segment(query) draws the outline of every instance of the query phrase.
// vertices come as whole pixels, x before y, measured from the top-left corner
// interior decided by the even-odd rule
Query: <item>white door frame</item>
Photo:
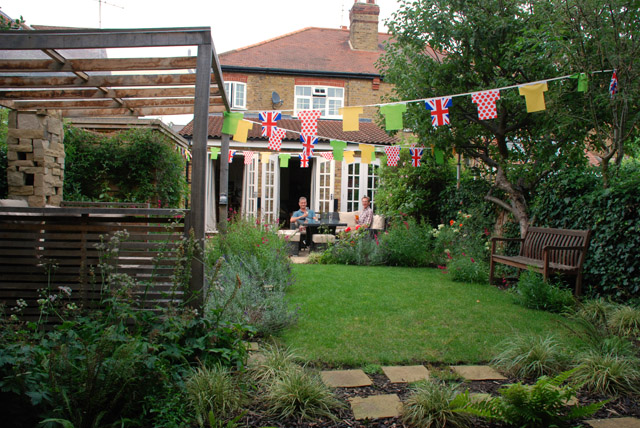
[[[252,162],[244,165],[243,182],[243,187],[242,205],[241,209],[243,218],[248,218],[252,217],[257,218],[258,179],[258,156],[254,154]]]
[[[377,187],[378,174],[370,175],[369,170],[370,166],[379,167],[380,163],[379,158],[369,164],[360,163],[357,157],[356,161],[350,164],[343,161],[341,170],[342,174],[341,187],[340,211],[348,211],[352,212],[361,210],[361,198],[365,195],[371,196],[371,206],[374,207],[375,191]],[[357,174],[352,173],[357,170]]]
[[[333,211],[335,195],[334,196],[335,178],[335,161],[326,159],[322,157],[315,157],[315,161],[313,166],[312,193],[312,209],[317,213],[324,213]]]
[[[279,220],[280,202],[280,177],[279,158],[277,153],[269,155],[269,163],[261,163],[262,168],[261,205],[261,215],[263,223],[272,223],[276,224]]]

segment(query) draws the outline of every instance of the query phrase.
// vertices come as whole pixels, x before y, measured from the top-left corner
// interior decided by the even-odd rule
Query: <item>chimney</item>
[[[357,50],[378,51],[378,35],[379,7],[374,0],[364,0],[362,1],[356,0],[349,14],[350,22],[350,41],[352,49]]]

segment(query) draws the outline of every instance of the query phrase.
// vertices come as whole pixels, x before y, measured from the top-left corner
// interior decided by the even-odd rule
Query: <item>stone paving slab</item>
[[[384,373],[389,379],[391,383],[406,383],[429,379],[429,371],[422,365],[418,365],[414,366],[383,366],[382,369]]]
[[[506,378],[494,369],[488,366],[449,366],[453,371],[465,379],[470,380],[506,380]]]
[[[640,428],[640,419],[635,418],[631,417],[625,417],[621,418],[615,418],[595,420],[587,420],[586,423],[594,428]]]
[[[256,352],[250,352],[248,356],[247,363],[248,365],[253,366],[258,366],[264,363],[266,363],[266,358],[262,353]]]
[[[372,385],[371,379],[361,370],[334,370],[332,371],[321,371],[320,374],[323,381],[328,387],[359,387]]]
[[[249,352],[255,352],[259,350],[259,346],[258,342],[243,342],[246,350]]]
[[[389,394],[387,395],[382,395],[370,396],[365,398],[359,397],[355,397],[349,399],[354,416],[356,420],[370,419],[399,417],[402,408],[402,404],[399,398],[396,394]]]

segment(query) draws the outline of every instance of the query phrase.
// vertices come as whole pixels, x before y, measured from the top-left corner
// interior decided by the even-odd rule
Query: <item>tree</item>
[[[608,91],[612,73],[590,75],[590,86],[584,96],[584,102],[575,104],[576,109],[570,111],[574,120],[579,120],[589,132],[586,136],[589,148],[600,155],[604,186],[608,184],[610,162],[619,167],[625,155],[638,148],[640,113],[640,21],[640,0],[556,0],[554,10],[545,17],[548,24],[547,33],[556,36],[556,60],[567,62],[575,72],[616,69],[618,92],[612,97]]]
[[[515,0],[480,0],[472,2],[463,0],[405,0],[387,24],[394,39],[379,62],[385,80],[395,84],[394,99],[409,100],[467,93],[528,83],[560,76],[565,73],[565,64],[552,61],[536,17],[536,10],[550,5],[546,2]],[[579,126],[560,113],[565,104],[578,102],[574,81],[548,82],[549,91],[545,93],[547,110],[527,114],[524,98],[514,89],[502,90],[497,105],[497,119],[479,120],[476,105],[471,102],[471,97],[456,97],[450,110],[451,126],[432,127],[429,113],[422,104],[410,103],[406,117],[408,124],[426,147],[433,145],[450,153],[454,149],[481,164],[493,178],[496,187],[505,193],[505,199],[490,194],[485,197],[513,214],[523,234],[529,223],[528,204],[534,190],[543,177],[555,170],[577,162],[585,162]]]

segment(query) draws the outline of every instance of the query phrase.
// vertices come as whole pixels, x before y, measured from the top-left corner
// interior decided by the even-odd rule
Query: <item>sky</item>
[[[96,28],[111,28],[210,27],[216,52],[220,53],[246,46],[308,27],[338,28],[342,25],[348,26],[349,12],[354,0],[153,0],[0,0],[0,7],[4,13],[14,18],[22,16],[28,25],[43,25]],[[387,32],[383,22],[396,11],[401,0],[375,0],[380,8],[379,32]],[[171,53],[166,55],[187,55],[186,48],[185,52]]]

